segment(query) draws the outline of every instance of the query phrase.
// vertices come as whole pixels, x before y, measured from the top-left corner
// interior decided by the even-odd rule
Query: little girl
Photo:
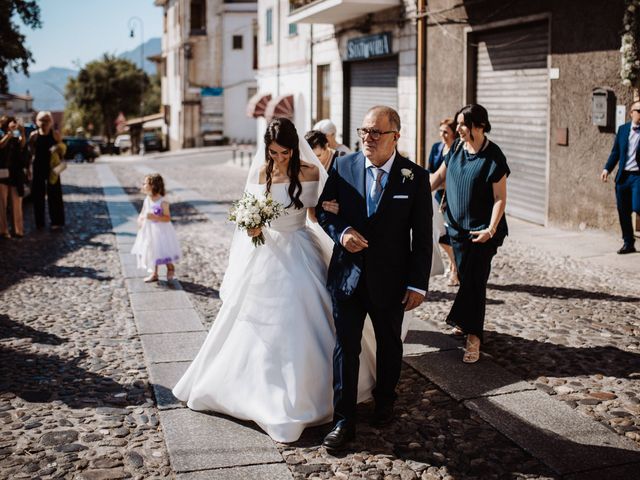
[[[175,230],[171,222],[169,203],[163,199],[165,192],[164,181],[160,174],[150,174],[145,177],[141,191],[147,195],[144,201],[142,209],[138,219],[139,231],[131,252],[137,256],[138,268],[145,268],[151,273],[148,277],[144,278],[144,282],[153,282],[158,281],[158,265],[167,265],[167,281],[173,280],[175,271],[174,262],[180,259],[180,247]]]

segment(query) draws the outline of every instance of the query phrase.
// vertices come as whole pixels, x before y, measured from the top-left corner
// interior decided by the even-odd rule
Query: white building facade
[[[255,45],[256,5],[255,1],[231,0],[155,0],[155,5],[163,7],[164,19],[162,46],[162,61],[160,68],[162,75],[162,101],[165,123],[163,130],[169,149],[188,148],[230,142],[241,142],[254,139],[256,122],[245,114],[244,106],[256,91],[256,54]]]
[[[355,132],[369,107],[381,104],[398,109],[402,122],[401,136],[398,147],[400,152],[414,158],[416,147],[416,38],[415,16],[416,6],[414,0],[380,0],[364,3],[353,0],[258,0],[259,47],[258,96],[262,95],[273,103],[287,96],[294,101],[290,115],[302,135],[317,121],[328,117],[337,125],[338,139],[353,149],[359,148],[359,140]],[[258,140],[260,140],[273,106],[264,112],[255,112],[263,115],[258,125]]]

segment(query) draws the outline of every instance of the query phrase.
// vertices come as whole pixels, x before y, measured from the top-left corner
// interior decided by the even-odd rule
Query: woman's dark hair
[[[298,135],[294,125],[291,121],[285,118],[274,118],[267,127],[264,135],[266,167],[266,189],[269,193],[272,183],[272,176],[274,165],[274,161],[269,153],[269,146],[274,142],[281,146],[291,150],[291,157],[288,166],[287,174],[290,181],[288,192],[291,202],[288,206],[292,204],[298,209],[303,208],[303,204],[300,200],[302,189],[301,183],[299,177],[301,167]]]
[[[328,145],[328,140],[325,134],[318,130],[311,130],[305,134],[305,139],[309,145],[313,149],[319,147],[323,149]]]
[[[2,129],[6,133],[8,130],[8,125],[13,117],[9,117],[5,115],[4,114],[1,118],[0,116],[0,129]]]
[[[164,182],[162,176],[158,173],[153,173],[155,174],[150,174],[145,177],[145,179],[149,184],[151,188],[152,195],[158,195],[165,196],[165,189]]]
[[[474,126],[483,128],[484,133],[489,133],[491,130],[491,125],[488,118],[488,112],[482,105],[476,104],[470,104],[463,107],[456,113],[455,117],[456,121],[461,113],[464,119],[462,123],[470,129]],[[473,135],[471,135],[471,139],[473,140]]]

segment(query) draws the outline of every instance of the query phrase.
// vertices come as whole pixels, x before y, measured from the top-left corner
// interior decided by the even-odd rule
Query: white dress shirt
[[[624,167],[624,171],[638,171],[639,169],[638,164],[636,160],[636,154],[638,150],[640,141],[640,131],[636,131],[632,128],[637,125],[635,125],[632,123],[628,139],[628,143],[627,160]]]

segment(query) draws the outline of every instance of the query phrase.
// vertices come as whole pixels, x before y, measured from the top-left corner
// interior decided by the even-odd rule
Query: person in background
[[[601,180],[606,183],[609,175],[618,165],[618,171],[615,178],[615,185],[617,208],[622,232],[623,246],[616,252],[621,255],[635,252],[635,241],[632,220],[632,211],[640,216],[640,101],[631,104],[630,116],[631,121],[624,124],[618,130],[611,153],[601,174]]]
[[[337,133],[337,129],[335,125],[330,119],[321,120],[314,125],[313,130],[318,130],[326,135],[328,141],[329,147],[345,154],[351,153],[351,150],[346,146],[342,144],[337,143],[336,135]]]
[[[45,194],[48,200],[49,214],[52,230],[59,230],[64,226],[65,222],[64,208],[61,183],[59,175],[56,182],[50,182],[51,164],[51,153],[60,147],[57,146],[62,142],[60,133],[52,128],[53,122],[51,112],[41,110],[36,117],[37,130],[32,133],[29,139],[29,145],[31,153],[32,165],[29,165],[28,174],[32,179],[32,190],[31,194],[33,203],[36,227],[41,230],[45,225]]]
[[[10,199],[13,224],[13,233],[15,237],[20,238],[24,235],[23,223],[22,200],[25,180],[24,169],[24,150],[26,143],[24,128],[20,125],[14,117],[1,117],[0,123],[0,237],[10,238],[7,220],[7,211],[8,203]]]
[[[460,286],[446,321],[454,327],[453,333],[467,335],[463,362],[474,363],[479,359],[484,327],[486,302],[486,289],[492,261],[508,232],[505,211],[507,195],[507,177],[510,173],[505,156],[499,147],[485,136],[492,130],[487,111],[482,105],[472,104],[464,107],[456,114],[457,129],[460,139],[455,142],[437,172],[430,177],[431,191],[437,190],[446,180],[446,208],[445,215],[460,278]]]
[[[313,151],[325,168],[326,172],[330,170],[335,159],[340,156],[344,155],[344,153],[333,149],[328,145],[328,140],[325,134],[317,130],[311,130],[305,134],[305,139]]]
[[[440,121],[439,130],[439,134],[441,141],[434,143],[431,149],[428,161],[427,169],[431,175],[436,173],[452,146],[457,137],[455,120],[450,118],[446,118]],[[439,244],[448,256],[450,268],[448,275],[448,286],[458,286],[459,282],[458,273],[449,235],[445,232],[439,239]],[[442,211],[444,209],[445,195],[445,189],[443,185],[442,188],[436,191],[434,196]]]

